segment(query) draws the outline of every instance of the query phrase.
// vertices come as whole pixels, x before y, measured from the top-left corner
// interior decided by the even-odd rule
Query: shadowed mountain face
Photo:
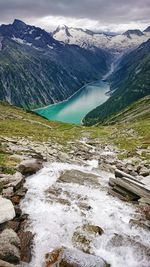
[[[109,62],[111,58],[111,54],[101,49],[94,47],[90,50],[84,49],[75,45],[67,45],[56,40],[48,33],[40,28],[28,25],[21,21],[15,20],[13,24],[0,26],[0,99],[5,100],[12,104],[31,108],[38,107],[64,100],[74,93],[85,83],[100,79],[108,70]]]
[[[135,50],[130,53],[123,56],[121,61],[116,71],[110,76],[110,80],[112,92],[111,96],[105,103],[88,113],[84,119],[84,123],[87,125],[92,125],[98,123],[105,122],[108,118],[129,105],[135,101],[145,96],[150,94],[150,39],[144,43]]]

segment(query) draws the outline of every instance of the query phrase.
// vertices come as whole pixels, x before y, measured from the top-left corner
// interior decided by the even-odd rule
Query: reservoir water
[[[85,115],[90,111],[103,103],[107,100],[109,96],[105,94],[110,90],[109,84],[105,82],[99,81],[98,82],[94,82],[84,86],[76,93],[65,101],[42,108],[34,110],[37,113],[45,117],[50,120],[57,121],[59,121],[69,123],[80,124]]]

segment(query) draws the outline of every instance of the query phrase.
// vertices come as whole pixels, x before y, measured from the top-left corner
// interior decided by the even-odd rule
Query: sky
[[[79,27],[94,30],[114,31],[118,31],[122,32],[128,29],[133,29],[137,28],[142,30],[150,25],[150,0],[0,0],[0,24],[12,23],[15,18],[22,20],[27,23],[33,25],[38,26],[47,30],[48,31],[54,30],[58,25],[64,24],[70,27]]]

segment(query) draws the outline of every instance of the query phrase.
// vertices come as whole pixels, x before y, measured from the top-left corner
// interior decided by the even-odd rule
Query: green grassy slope
[[[6,103],[0,102],[0,140],[2,144],[3,138],[15,138],[20,139],[22,138],[34,142],[38,145],[44,142],[48,142],[49,145],[54,144],[62,145],[62,152],[66,152],[72,150],[72,142],[78,146],[79,142],[82,138],[87,138],[88,142],[99,144],[108,144],[117,145],[121,149],[125,149],[127,152],[125,156],[136,155],[137,148],[147,148],[150,144],[150,114],[145,112],[144,106],[148,107],[149,102],[149,98],[145,98],[141,104],[140,102],[132,106],[121,114],[114,118],[112,117],[108,123],[121,122],[116,124],[103,126],[102,125],[91,127],[80,126],[49,121],[33,113],[24,110],[17,107],[11,106]],[[10,167],[6,171],[11,172],[13,168],[17,163],[17,159],[12,158],[6,151],[8,150],[0,144],[0,166]],[[139,104],[141,110],[141,105],[144,105],[142,110],[144,113],[140,111],[138,118],[133,115],[131,121],[131,114],[137,113],[138,108]],[[149,156],[146,154],[141,154],[141,157],[149,161]],[[122,119],[127,115],[129,119],[127,124],[123,122],[126,122]]]
[[[120,64],[120,68],[114,73],[110,79],[112,89],[115,90],[112,95],[105,103],[91,111],[91,112],[87,114],[83,121],[85,125],[93,125],[97,123],[105,122],[109,117],[109,116],[114,114],[123,109],[134,102],[143,97],[150,94],[150,40],[149,40],[138,48],[130,53],[124,56]]]
[[[142,121],[140,120],[150,119],[150,96],[147,96],[135,102],[126,108],[119,112],[115,115],[110,116],[105,122],[104,124],[106,125],[110,124],[123,123],[131,123],[135,122],[139,120]]]

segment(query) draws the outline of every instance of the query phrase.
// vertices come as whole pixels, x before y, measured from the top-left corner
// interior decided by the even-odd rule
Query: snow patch
[[[29,43],[24,40],[20,38],[12,37],[11,39],[14,41],[18,42],[17,43],[26,45],[31,46],[32,44],[33,43]]]

